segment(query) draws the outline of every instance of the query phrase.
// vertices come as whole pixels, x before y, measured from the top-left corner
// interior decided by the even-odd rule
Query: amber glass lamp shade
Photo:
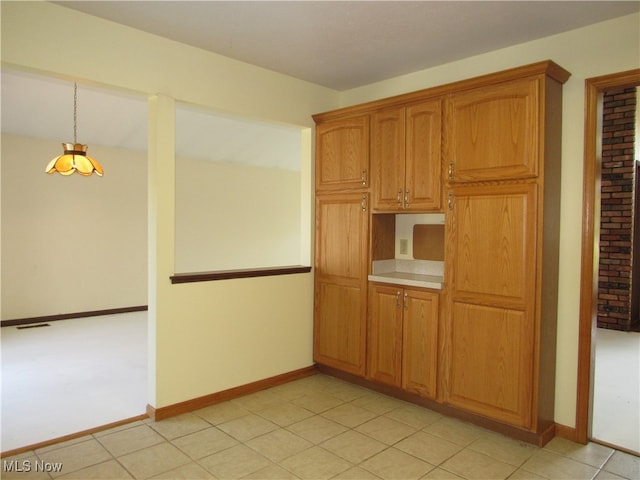
[[[46,172],[50,174],[57,172],[63,175],[70,175],[76,172],[84,176],[89,176],[95,172],[98,176],[102,176],[104,172],[100,164],[94,159],[87,155],[87,146],[80,144],[63,143],[63,154],[53,159],[46,167]]]

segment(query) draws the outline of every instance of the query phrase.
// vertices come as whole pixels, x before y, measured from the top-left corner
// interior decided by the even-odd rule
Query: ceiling
[[[128,26],[338,90],[345,90],[581,27],[638,11],[640,2],[636,1],[194,1],[139,1],[117,1],[117,9],[112,1],[59,1],[55,3]]]
[[[639,1],[358,1],[137,1],[55,1],[63,6],[337,90],[349,89],[592,24],[639,11]],[[236,119],[216,117],[184,107],[177,112],[177,153],[203,158],[231,159],[290,168],[299,162],[299,144],[291,145],[291,138],[300,136],[295,130],[279,126],[249,124]],[[66,82],[2,69],[2,132],[71,142],[73,131],[73,87]],[[80,85],[78,91],[78,142],[146,150],[146,99]],[[219,151],[220,145],[228,145],[226,151]],[[269,139],[264,142],[252,141],[259,138]],[[244,141],[250,135],[252,142]]]

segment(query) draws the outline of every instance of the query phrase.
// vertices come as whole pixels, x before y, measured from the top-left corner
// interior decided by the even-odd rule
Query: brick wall
[[[634,208],[636,192],[636,164],[634,152],[637,95],[634,87],[607,92],[604,97],[603,110],[600,237],[599,289],[598,294],[598,327],[620,330],[630,330],[638,328],[637,302],[632,301],[633,243]],[[636,248],[640,253],[640,244]]]

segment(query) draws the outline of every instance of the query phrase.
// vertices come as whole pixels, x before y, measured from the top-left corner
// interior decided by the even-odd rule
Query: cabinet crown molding
[[[551,60],[545,60],[539,62],[502,71],[483,75],[425,89],[364,103],[312,115],[313,120],[318,123],[338,118],[361,114],[384,108],[423,100],[469,89],[481,87],[519,78],[540,75],[545,75],[563,85],[572,74]]]

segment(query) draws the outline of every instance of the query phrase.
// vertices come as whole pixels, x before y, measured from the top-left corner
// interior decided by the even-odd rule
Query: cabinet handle
[[[409,197],[410,191],[408,190],[405,191],[404,200],[404,204],[405,208],[408,208],[409,206]]]
[[[449,191],[447,200],[448,208],[449,210],[453,210],[453,193]]]
[[[404,300],[403,305],[404,303],[404,309],[407,310],[408,310],[408,293],[405,293],[404,296]]]
[[[367,209],[366,193],[362,195],[361,204],[361,208],[364,213]]]
[[[366,186],[367,182],[367,170],[365,169],[363,170],[362,171],[361,177],[362,185],[365,186]]]
[[[454,162],[452,161],[450,161],[448,165],[448,176],[450,180],[452,180],[454,179],[454,175],[453,171],[454,167]]]
[[[396,308],[400,308],[400,297],[401,293],[402,292],[398,291],[396,293]]]
[[[397,202],[398,206],[402,207],[402,199],[401,199],[403,191],[404,190],[400,189],[398,191],[397,198]]]

